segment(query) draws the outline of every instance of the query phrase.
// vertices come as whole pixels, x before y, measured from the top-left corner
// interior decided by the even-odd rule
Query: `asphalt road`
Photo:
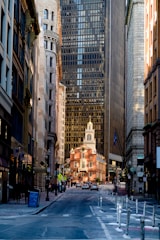
[[[0,219],[0,239],[31,239],[82,239],[91,239],[106,240],[106,234],[101,223],[93,211],[92,206],[97,204],[97,200],[99,192],[95,191],[77,189],[73,188],[73,189],[68,190],[55,202],[50,206],[43,211],[36,215],[16,217],[5,219]]]
[[[141,239],[150,240],[159,239],[159,231],[158,224],[160,221],[159,215],[160,213],[159,206],[156,210],[155,226],[153,228],[152,210],[152,206],[147,204],[145,207],[144,226],[144,237],[143,239],[140,222],[143,215],[144,205],[141,201],[138,206],[138,213],[136,213],[136,205],[134,201],[130,201],[126,204],[123,197],[117,198],[109,194],[102,190],[98,191],[83,190],[74,188],[70,188],[64,193],[52,204],[43,211],[37,214],[33,215],[6,217],[0,219],[0,240],[9,239],[17,240],[30,239],[30,240],[37,239],[56,240],[63,239],[86,240],[84,239],[97,240],[112,240],[116,239],[120,240],[124,239],[143,240]],[[117,203],[123,207],[119,218],[117,214]],[[130,214],[128,232],[127,231],[127,222],[128,206],[130,210]]]

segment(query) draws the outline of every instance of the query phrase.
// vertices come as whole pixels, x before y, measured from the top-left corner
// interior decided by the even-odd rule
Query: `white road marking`
[[[46,235],[47,231],[47,227],[45,227],[44,230],[41,235],[43,237]]]
[[[90,209],[91,211],[93,216],[95,216],[95,212],[94,212],[92,207],[90,205]]]
[[[112,240],[113,238],[113,236],[111,236],[108,230],[105,225],[98,216],[97,219],[99,222],[105,234],[107,240]]]
[[[92,217],[92,215],[86,215],[83,217]]]

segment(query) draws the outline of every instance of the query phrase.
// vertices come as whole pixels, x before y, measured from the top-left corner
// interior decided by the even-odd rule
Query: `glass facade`
[[[67,88],[66,103],[66,137],[65,141],[66,145],[66,157],[68,157],[71,149],[80,145],[83,141],[85,129],[90,115],[92,120],[95,131],[95,135],[97,144],[97,151],[102,154],[104,153],[104,132],[103,128],[104,124],[104,61],[105,57],[104,46],[105,24],[105,0],[61,0],[62,28],[62,60],[63,82]]]

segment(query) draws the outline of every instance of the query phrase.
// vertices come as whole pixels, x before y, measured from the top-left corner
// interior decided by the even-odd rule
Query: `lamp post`
[[[46,157],[47,163],[47,170],[46,181],[45,185],[46,191],[46,201],[49,201],[49,190],[50,178],[49,173],[50,175],[50,156],[51,152],[50,149],[48,149]]]
[[[127,178],[128,190],[127,188],[128,192],[127,190],[128,194],[128,197],[130,197],[131,193],[131,175],[130,171],[131,165],[131,160],[129,160],[128,163],[128,171]]]
[[[46,201],[49,201],[49,187],[50,179],[48,175],[47,174],[46,181]]]

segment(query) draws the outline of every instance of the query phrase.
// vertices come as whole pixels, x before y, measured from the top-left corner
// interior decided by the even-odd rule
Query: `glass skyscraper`
[[[105,40],[104,42],[105,34],[105,17],[106,9],[104,0],[61,0],[62,35],[62,58],[63,82],[67,88],[66,105],[66,129],[65,127],[66,135],[65,141],[66,147],[66,157],[68,157],[71,149],[80,145],[83,141],[85,129],[90,115],[94,126],[96,141],[96,148],[99,153],[104,154],[104,104],[105,82]]]

